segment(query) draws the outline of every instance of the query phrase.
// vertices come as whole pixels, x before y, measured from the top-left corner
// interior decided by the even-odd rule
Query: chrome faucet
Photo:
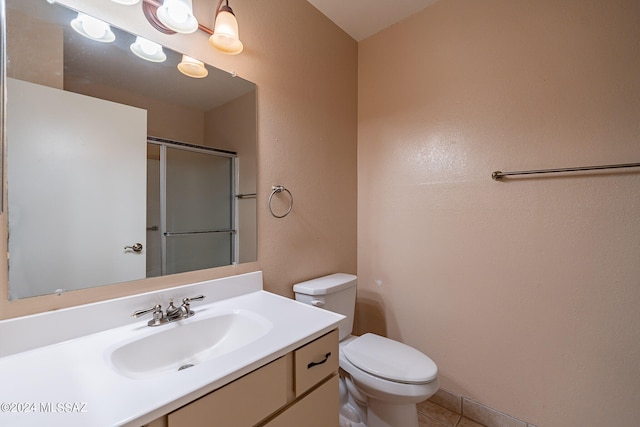
[[[138,317],[149,313],[153,313],[153,319],[148,322],[148,326],[157,326],[193,316],[196,313],[190,309],[190,303],[193,301],[202,301],[206,297],[203,295],[198,295],[198,296],[189,298],[189,297],[184,298],[180,307],[175,306],[172,299],[170,300],[169,305],[166,310],[166,317],[159,304],[151,308],[135,311],[132,315],[132,317]]]
[[[178,320],[184,317],[182,309],[182,307],[176,307],[173,303],[173,299],[170,299],[169,305],[166,310],[166,316],[168,321],[173,321]]]

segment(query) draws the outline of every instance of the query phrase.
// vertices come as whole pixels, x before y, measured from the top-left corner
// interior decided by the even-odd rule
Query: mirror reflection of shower
[[[237,154],[233,152],[149,137],[147,148],[147,277],[151,277],[234,264],[238,260],[236,218],[237,204],[234,196],[237,179]]]
[[[8,297],[13,300],[146,279],[146,259],[150,248],[156,271],[162,271],[162,244],[149,248],[146,241],[146,149],[148,136],[237,152],[236,169],[240,173],[235,188],[235,233],[232,243],[237,254],[226,255],[232,264],[257,261],[257,101],[256,84],[206,63],[207,79],[188,79],[175,68],[189,42],[172,39],[163,49],[166,62],[151,62],[139,58],[131,48],[139,36],[120,27],[133,25],[127,17],[107,6],[89,6],[89,2],[72,1],[77,10],[70,9],[59,2],[36,0],[2,0],[6,19],[5,38],[7,59],[4,70],[7,103],[6,116],[5,165],[6,201],[10,257],[8,261]],[[96,14],[110,26],[116,40],[110,43],[94,41],[76,32],[70,24],[80,12]],[[166,236],[167,252],[188,240],[198,244],[202,240]],[[139,253],[129,248],[139,243],[143,247]],[[157,221],[148,226],[161,228]],[[167,258],[167,273],[172,265]]]

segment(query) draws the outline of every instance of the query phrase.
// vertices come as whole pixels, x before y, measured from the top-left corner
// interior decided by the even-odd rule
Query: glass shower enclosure
[[[153,138],[148,138],[147,235],[147,277],[170,274],[229,265],[236,262],[235,199],[236,153]]]

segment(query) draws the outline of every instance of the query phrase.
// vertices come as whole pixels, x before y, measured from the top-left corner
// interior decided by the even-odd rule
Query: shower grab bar
[[[172,236],[189,235],[198,234],[219,233],[228,233],[232,234],[236,233],[236,230],[232,229],[224,229],[220,230],[205,230],[201,231],[179,232],[165,232],[164,235],[168,237]]]
[[[492,172],[492,180],[500,180],[505,177],[509,176],[518,175],[543,174],[548,173],[559,173],[585,171],[598,170],[610,169],[633,168],[640,167],[640,163],[629,163],[625,164],[600,165],[596,166],[574,167],[566,168],[546,169],[538,170],[516,171],[507,172],[497,171]]]

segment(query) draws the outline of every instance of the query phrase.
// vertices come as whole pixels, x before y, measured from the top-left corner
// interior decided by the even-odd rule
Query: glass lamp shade
[[[148,61],[155,62],[164,62],[167,58],[167,57],[163,50],[163,47],[157,43],[151,41],[137,35],[136,40],[130,47],[131,51],[137,56]]]
[[[178,33],[187,34],[195,32],[198,28],[198,23],[193,13],[192,0],[165,0],[163,4],[157,9],[157,16],[160,22],[168,28]]]
[[[237,21],[230,9],[223,7],[216,17],[214,28],[214,33],[209,37],[209,42],[213,47],[222,52],[228,54],[237,54],[243,51],[243,45],[239,38],[238,26]]]
[[[182,60],[177,67],[180,72],[190,77],[197,78],[203,78],[208,75],[208,71],[202,62],[186,55],[183,55]]]
[[[140,0],[112,0],[113,2],[124,5],[133,5],[137,4]]]
[[[71,21],[71,27],[77,32],[83,36],[98,42],[107,43],[113,42],[115,40],[115,36],[108,24],[98,19],[82,13],[78,13],[77,17]]]

